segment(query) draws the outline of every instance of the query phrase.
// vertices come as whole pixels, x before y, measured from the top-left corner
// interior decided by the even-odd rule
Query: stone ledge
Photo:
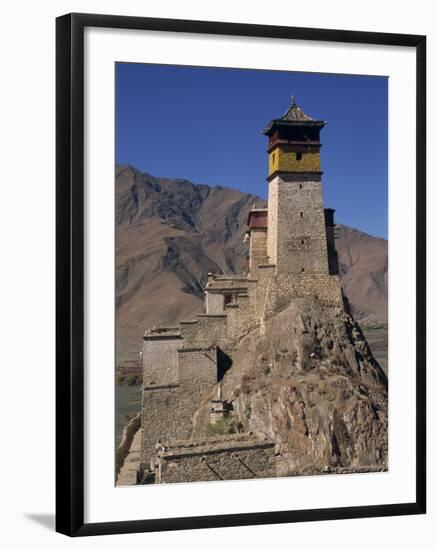
[[[145,335],[143,336],[143,340],[164,340],[183,339],[182,335],[178,332],[179,333],[167,334],[159,334]]]
[[[275,442],[262,434],[254,435],[248,435],[240,434],[235,436],[233,435],[223,436],[216,438],[208,438],[201,440],[171,441],[162,443],[162,447],[158,451],[159,456],[164,459],[171,459],[181,457],[216,454],[228,451],[242,451],[250,449],[274,448]]]
[[[207,287],[206,291],[209,293],[214,294],[223,294],[223,291],[229,290],[234,292],[239,291],[247,291],[247,286],[242,287],[240,286],[214,286],[210,287]]]
[[[202,318],[221,318],[226,319],[227,316],[223,314],[209,314],[203,313],[205,314],[198,314],[197,317]]]
[[[191,352],[196,352],[200,351],[205,352],[209,351],[213,351],[217,348],[214,346],[189,346],[185,347],[182,347],[177,350],[178,353]]]
[[[180,337],[180,327],[157,327],[146,330],[143,336],[143,339],[169,338]]]
[[[175,389],[180,387],[180,385],[178,384],[169,384],[165,385],[144,385],[142,389],[145,391],[158,390],[171,389]]]

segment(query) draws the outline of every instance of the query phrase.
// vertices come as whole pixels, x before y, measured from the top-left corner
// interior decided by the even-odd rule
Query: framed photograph
[[[425,154],[425,36],[86,14],[70,14],[57,18],[57,531],[77,536],[414,514],[425,513]]]

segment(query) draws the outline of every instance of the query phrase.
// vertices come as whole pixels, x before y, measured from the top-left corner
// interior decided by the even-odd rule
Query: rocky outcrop
[[[374,358],[360,329],[351,316],[340,308],[324,307],[315,299],[295,299],[285,310],[266,319],[260,339],[258,329],[254,329],[241,339],[230,353],[233,363],[221,383],[221,395],[230,408],[226,422],[227,432],[262,432],[276,442],[276,472],[283,476],[338,472],[383,470],[387,468],[388,437],[387,378]],[[209,421],[209,406],[206,399],[195,418],[194,436],[198,437],[207,430]],[[216,387],[209,398],[217,394]]]

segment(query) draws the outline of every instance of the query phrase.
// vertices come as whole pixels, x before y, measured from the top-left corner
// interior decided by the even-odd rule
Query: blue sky
[[[377,77],[194,67],[117,63],[116,68],[116,158],[118,163],[127,163],[156,176],[188,179],[195,183],[232,187],[267,198],[267,138],[260,132],[270,120],[282,116],[289,106],[291,95],[295,95],[297,104],[311,117],[329,121],[321,133],[324,206],[336,209],[336,222],[355,227],[373,235],[387,237],[387,107],[388,79]]]

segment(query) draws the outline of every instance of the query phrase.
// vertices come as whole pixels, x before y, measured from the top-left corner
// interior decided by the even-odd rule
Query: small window
[[[303,245],[305,241],[303,240],[301,240],[301,245]]]
[[[275,155],[273,152],[272,157],[272,163],[276,162],[275,161]]]
[[[300,215],[300,217],[303,218],[303,213],[301,210]]]
[[[302,189],[302,184],[299,184],[299,189]]]
[[[232,294],[225,294],[225,298],[224,301],[225,305],[227,305],[231,303],[232,301]]]
[[[301,269],[302,274],[304,272],[305,270],[305,269],[303,266]]]
[[[302,160],[302,153],[298,152],[297,154],[296,152],[296,160],[298,161]]]

